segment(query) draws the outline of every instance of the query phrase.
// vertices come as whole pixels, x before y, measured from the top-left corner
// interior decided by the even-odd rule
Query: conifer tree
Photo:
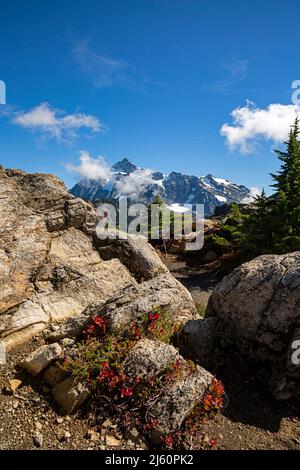
[[[286,151],[281,151],[277,150],[277,154],[282,163],[278,175],[270,174],[275,182],[273,186],[276,190],[274,202],[273,215],[282,221],[278,234],[280,238],[285,239],[286,243],[289,244],[289,237],[300,237],[300,163],[299,120],[297,117],[289,134],[289,138],[286,144]]]
[[[253,210],[246,219],[244,225],[244,236],[241,240],[245,243],[244,249],[258,253],[256,254],[268,253],[272,251],[273,242],[272,219],[273,216],[272,211],[272,202],[266,195],[264,188],[261,194],[255,197],[253,203]]]

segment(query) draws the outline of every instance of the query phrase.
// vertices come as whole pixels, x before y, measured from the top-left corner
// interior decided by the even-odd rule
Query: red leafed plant
[[[107,320],[104,318],[100,316],[95,315],[92,319],[91,323],[89,325],[86,330],[83,331],[83,335],[86,337],[97,337],[105,335],[108,329]]]
[[[171,434],[166,436],[162,439],[162,440],[166,448],[172,448],[173,446],[174,440],[172,435]]]
[[[220,411],[223,406],[224,387],[221,381],[219,381],[215,378],[213,378],[211,383],[209,389],[208,393],[204,396],[203,400],[203,404],[205,411],[209,412],[211,411],[216,412]]]

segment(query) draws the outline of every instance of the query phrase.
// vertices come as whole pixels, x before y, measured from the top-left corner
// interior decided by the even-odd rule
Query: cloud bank
[[[251,153],[255,151],[258,140],[263,138],[276,143],[284,141],[287,137],[290,129],[297,115],[299,116],[299,108],[295,105],[271,104],[265,109],[257,108],[254,103],[248,101],[246,106],[238,108],[232,111],[231,115],[233,120],[232,124],[224,124],[220,131],[221,135],[225,138],[229,147],[233,149],[237,148],[243,153]]]
[[[124,196],[126,196],[131,199],[137,199],[140,194],[141,194],[150,186],[157,183],[153,178],[153,171],[149,169],[138,169],[124,177],[116,182],[116,188],[118,192]]]
[[[243,204],[249,204],[253,202],[254,198],[261,194],[261,189],[256,187],[251,187],[250,190],[249,195],[244,198],[241,202]]]
[[[48,103],[42,103],[26,112],[22,111],[17,113],[13,119],[13,123],[31,131],[36,132],[45,138],[53,138],[61,142],[66,142],[75,138],[80,130],[84,129],[93,133],[97,133],[103,131],[104,127],[97,117],[90,115],[81,113],[67,114],[64,111],[52,108]]]
[[[79,174],[81,178],[94,180],[98,180],[106,184],[112,177],[112,172],[108,164],[106,163],[104,158],[100,156],[96,158],[92,158],[89,153],[85,151],[81,151],[79,159],[80,159],[80,164],[76,166],[70,163],[67,163],[63,166],[71,173]]]

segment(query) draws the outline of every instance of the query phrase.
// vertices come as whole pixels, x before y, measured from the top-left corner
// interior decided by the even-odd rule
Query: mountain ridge
[[[215,208],[224,204],[234,202],[241,203],[249,198],[251,193],[250,189],[245,186],[236,184],[228,180],[216,177],[209,173],[205,176],[200,177],[193,175],[188,175],[178,172],[172,171],[170,174],[166,175],[159,171],[141,168],[137,166],[126,157],[115,163],[111,168],[111,178],[107,181],[103,181],[88,179],[82,179],[69,191],[75,196],[96,203],[102,201],[110,201],[114,202],[118,197],[127,196],[131,202],[150,203],[158,196],[175,210],[179,206],[186,204],[204,204],[205,210],[205,215],[209,216],[213,213]]]

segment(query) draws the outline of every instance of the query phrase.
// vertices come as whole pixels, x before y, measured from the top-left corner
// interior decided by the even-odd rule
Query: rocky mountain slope
[[[160,197],[175,210],[180,210],[180,206],[187,204],[204,204],[206,216],[211,215],[216,207],[226,203],[230,203],[235,202],[240,203],[248,198],[250,194],[250,190],[244,186],[235,184],[224,179],[215,177],[209,174],[204,177],[193,176],[180,173],[172,172],[168,175],[164,175],[160,172],[156,171],[140,169],[126,158],[112,166],[111,178],[106,182],[88,179],[83,179],[71,189],[71,193],[76,196],[93,202],[102,201],[114,201],[120,196],[127,196],[134,202],[148,203],[153,201],[156,195]]]

